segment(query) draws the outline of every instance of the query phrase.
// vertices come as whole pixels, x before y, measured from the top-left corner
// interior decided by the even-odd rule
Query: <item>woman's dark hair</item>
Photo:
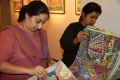
[[[27,13],[30,17],[41,14],[47,14],[50,18],[48,7],[41,1],[34,1],[30,2],[28,5],[24,5],[21,9],[19,13],[19,17],[17,21],[20,22],[24,20],[25,18],[25,14]]]
[[[100,5],[94,2],[90,2],[86,4],[82,9],[82,13],[80,14],[85,13],[85,15],[89,14],[93,12],[96,12],[100,14],[102,13],[102,10]],[[79,21],[82,21],[83,19],[82,14],[79,19]]]
[[[20,22],[24,20],[25,18],[26,9],[27,5],[25,5],[20,9],[19,16],[19,17],[17,21]]]

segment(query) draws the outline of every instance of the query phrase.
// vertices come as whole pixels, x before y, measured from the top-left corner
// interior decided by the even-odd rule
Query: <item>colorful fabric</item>
[[[48,73],[46,77],[47,77],[46,80],[77,80],[73,74],[72,73],[62,61],[60,61],[56,62],[56,63],[52,65],[47,68],[46,69],[46,70]],[[36,75],[33,76],[27,79],[28,80],[38,80]],[[39,76],[41,77],[41,75]],[[43,79],[39,79],[41,80]]]
[[[120,59],[120,36],[114,34],[110,32],[103,30],[99,28],[89,27],[85,28],[84,31],[88,33],[87,39],[82,40],[81,44],[80,44],[78,52],[74,63],[72,67],[72,71],[75,76],[76,76],[78,80],[103,80],[118,79],[119,77],[119,72],[120,74],[118,67],[119,69]]]

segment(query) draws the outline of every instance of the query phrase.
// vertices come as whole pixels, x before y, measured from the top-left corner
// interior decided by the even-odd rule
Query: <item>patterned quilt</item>
[[[119,76],[120,72],[119,70],[120,58],[120,36],[99,28],[91,27],[91,26],[86,28],[83,30],[89,34],[88,36],[87,34],[87,39],[82,40],[81,44],[80,44],[78,52],[73,66],[72,67],[73,73],[78,80],[112,80],[120,78]]]

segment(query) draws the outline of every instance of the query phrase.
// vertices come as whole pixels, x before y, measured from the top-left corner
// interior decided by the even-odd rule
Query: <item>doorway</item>
[[[11,23],[10,10],[10,1],[8,0],[0,0],[0,33],[4,27],[10,25]]]

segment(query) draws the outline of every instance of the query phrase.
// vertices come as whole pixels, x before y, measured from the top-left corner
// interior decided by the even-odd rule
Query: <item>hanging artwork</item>
[[[50,13],[54,13],[63,14],[65,13],[65,0],[47,0],[48,6]]]
[[[42,1],[40,0],[27,0],[28,2],[29,3],[33,1]]]
[[[23,1],[21,0],[13,0],[13,9],[15,12],[19,12],[22,7],[23,3]]]
[[[80,0],[75,0],[75,13],[76,15],[80,15],[80,3],[81,5]]]
[[[116,35],[112,33],[105,30],[103,30],[99,28],[92,27],[88,27],[83,30],[89,34],[88,36],[87,34],[87,39],[83,39],[79,47],[78,53],[76,57],[75,61],[73,65],[73,73],[78,80],[115,80],[119,78],[120,71],[119,67],[120,59],[120,36],[118,35]]]

